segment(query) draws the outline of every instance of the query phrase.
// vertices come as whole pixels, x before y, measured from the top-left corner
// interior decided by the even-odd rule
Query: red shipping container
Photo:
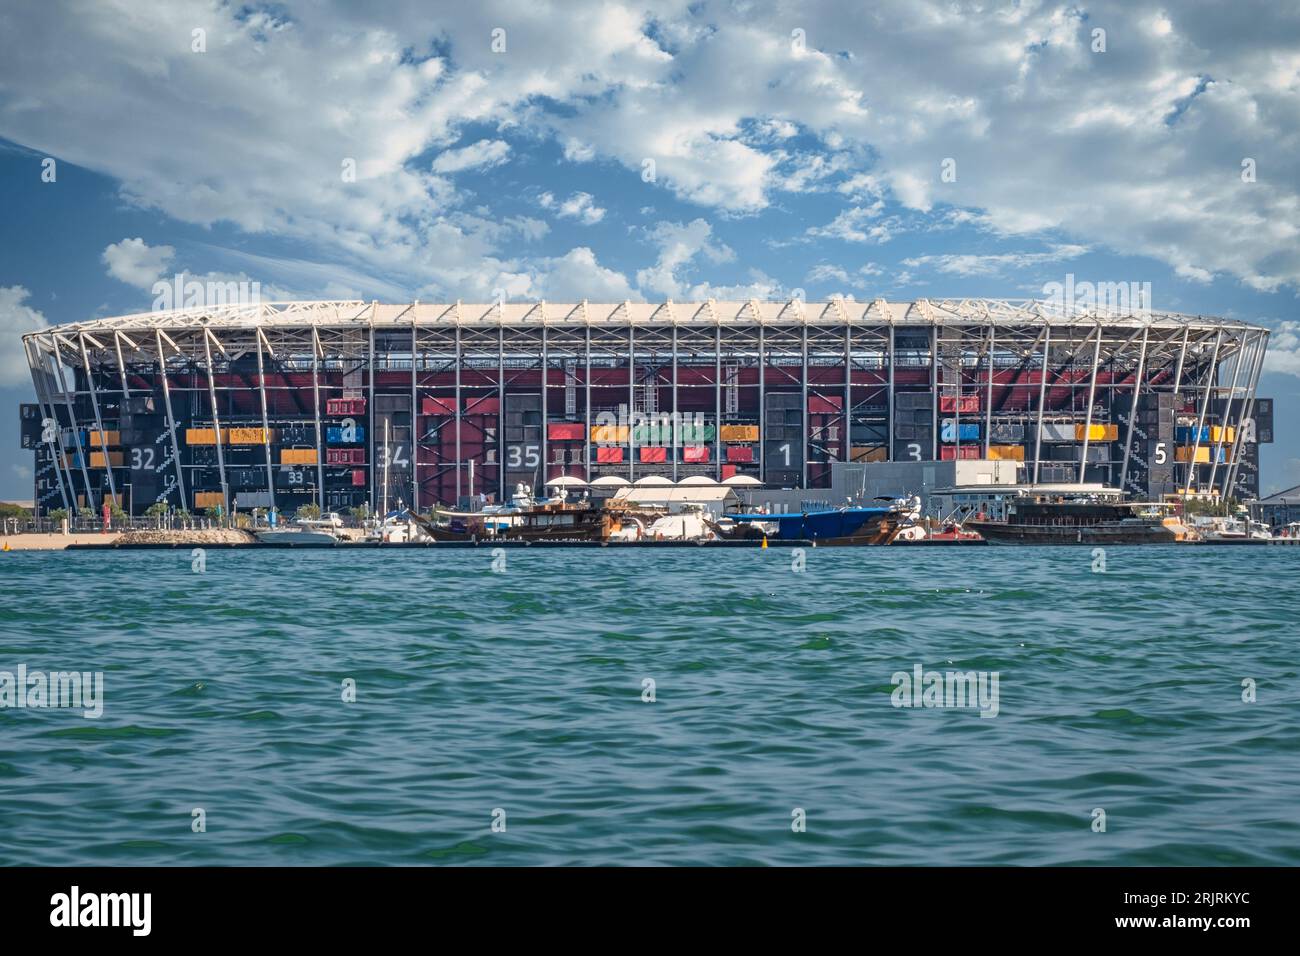
[[[623,447],[613,447],[601,446],[596,449],[597,453],[596,462],[601,464],[614,463],[621,463],[623,460]]]
[[[735,465],[725,464],[722,467],[722,481],[734,476],[737,472],[737,468]]]
[[[465,415],[486,415],[497,416],[500,411],[500,400],[496,397],[465,398]]]
[[[336,398],[326,400],[326,414],[333,416],[344,416],[361,415],[365,413],[366,405],[366,399],[352,399]]]
[[[647,463],[657,463],[666,462],[667,458],[667,448],[660,446],[644,446],[639,449],[640,457],[640,461]]]
[[[978,445],[962,445],[960,448],[960,459],[965,460],[979,459],[981,452],[981,447]],[[940,447],[940,460],[949,461],[957,459],[957,446],[949,445]]]
[[[960,404],[957,400],[957,396],[940,396],[940,413],[946,413],[950,414],[959,409],[962,414],[977,413],[980,409],[980,396],[976,394],[961,396]]]
[[[740,446],[732,445],[727,447],[727,461],[732,462],[741,462],[750,463],[754,461],[754,450],[752,446]]]
[[[685,446],[683,449],[683,461],[689,463],[707,463],[709,460],[709,450],[708,446]]]
[[[838,397],[825,398],[816,396],[809,396],[809,412],[813,414],[838,414],[840,410],[842,400]]]
[[[585,425],[581,423],[548,423],[548,440],[556,441],[582,440],[585,432]]]
[[[428,415],[454,415],[456,411],[456,402],[454,397],[435,397],[425,396],[422,401],[422,413]]]
[[[366,484],[366,473],[364,469],[358,469],[352,471],[352,485],[355,487],[364,487]]]

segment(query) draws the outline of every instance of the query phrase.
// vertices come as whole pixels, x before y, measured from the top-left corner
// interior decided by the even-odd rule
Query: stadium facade
[[[1272,440],[1272,402],[1254,395],[1269,335],[1265,328],[1221,319],[1142,310],[1069,312],[1050,302],[998,300],[832,301],[787,302],[399,304],[353,301],[266,303],[157,311],[48,328],[23,336],[38,402],[22,406],[22,442],[34,451],[37,507],[99,510],[112,497],[136,515],[158,502],[187,509],[320,506],[325,511],[400,502],[423,509],[501,495],[522,481],[538,487],[558,475],[623,478],[752,475],[773,488],[826,488],[836,461],[1015,459],[1024,483],[1104,483],[1141,498],[1224,491],[1243,499],[1258,497],[1258,444]]]

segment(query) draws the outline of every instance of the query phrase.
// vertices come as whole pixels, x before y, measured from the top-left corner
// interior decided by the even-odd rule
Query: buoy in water
[[[761,549],[766,549],[768,546],[768,540],[765,534],[762,539],[761,545]]]

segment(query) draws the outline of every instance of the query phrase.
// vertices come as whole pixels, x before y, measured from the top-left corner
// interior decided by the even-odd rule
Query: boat
[[[1191,519],[1192,528],[1196,531],[1202,541],[1209,543],[1235,543],[1251,541],[1267,541],[1273,538],[1272,532],[1266,524],[1241,515],[1235,516],[1222,516],[1198,515]]]
[[[519,483],[509,505],[491,506],[477,512],[442,512],[437,522],[412,514],[412,518],[427,535],[436,541],[465,542],[488,540],[527,541],[559,540],[584,541],[607,539],[611,528],[610,518],[586,497],[571,503],[565,490],[561,489],[550,499],[536,500],[527,484]]]
[[[963,523],[963,529],[977,533],[992,544],[1085,544],[1089,545],[1171,543],[1197,540],[1196,533],[1171,514],[1172,504],[1130,502],[1093,496],[1063,497],[1048,501],[1026,496],[1008,502],[1006,521],[969,519]]]
[[[898,507],[848,507],[824,511],[770,514],[740,513],[723,516],[736,524],[757,525],[769,537],[775,540],[806,540],[822,546],[853,546],[890,544],[899,532],[903,517]],[[745,536],[753,537],[752,531]]]
[[[318,519],[299,518],[287,526],[256,530],[255,535],[261,543],[279,545],[333,545],[341,539],[339,532],[344,524],[337,513],[331,512]]]
[[[366,533],[366,540],[387,543],[411,543],[432,540],[408,510],[402,509],[390,513]]]

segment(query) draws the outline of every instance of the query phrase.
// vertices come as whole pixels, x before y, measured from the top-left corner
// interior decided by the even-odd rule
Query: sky
[[[570,0],[221,3],[196,0],[6,0],[0,18],[0,499],[31,498],[31,454],[19,448],[17,403],[34,400],[19,335],[45,326],[150,309],[154,282],[174,276],[259,282],[263,299],[639,301],[768,298],[1040,297],[1047,282],[1150,282],[1154,308],[1239,319],[1275,329],[1259,394],[1277,398],[1277,443],[1262,450],[1265,493],[1300,483],[1300,278],[1300,6],[1267,2],[761,2]]]

